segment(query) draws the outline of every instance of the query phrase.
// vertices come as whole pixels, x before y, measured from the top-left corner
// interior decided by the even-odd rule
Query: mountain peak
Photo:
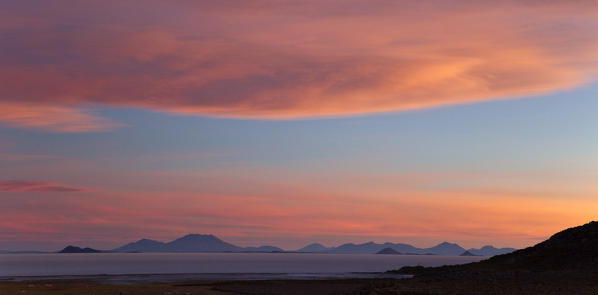
[[[459,255],[466,251],[466,250],[457,244],[453,243],[450,243],[445,241],[433,247],[426,249],[428,253],[431,253],[441,255]]]
[[[102,251],[94,249],[88,247],[84,248],[76,247],[78,246],[69,245],[57,253],[98,253],[102,252]]]
[[[232,252],[241,251],[242,248],[225,242],[213,235],[209,234],[190,234],[165,244],[164,249],[170,252]]]
[[[296,251],[299,252],[323,252],[328,250],[330,249],[326,247],[319,243],[312,243]]]

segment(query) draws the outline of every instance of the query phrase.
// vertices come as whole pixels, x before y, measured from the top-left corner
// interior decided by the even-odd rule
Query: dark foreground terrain
[[[399,279],[356,279],[334,280],[279,280],[257,281],[201,282],[195,282],[116,285],[85,281],[5,282],[0,282],[0,295],[17,294],[42,295],[195,295],[256,294],[311,294],[315,295],[324,294],[408,294],[413,295],[422,294],[598,294],[598,276],[565,276],[545,273],[539,276],[532,273],[527,274],[515,272],[489,279],[485,277],[474,277],[456,280],[427,278]]]
[[[274,280],[252,281],[158,283],[133,284],[119,285],[80,280],[71,280],[20,282],[0,282],[0,295],[16,294],[79,295],[91,294],[98,295],[127,295],[226,294],[403,294],[598,294],[598,222],[592,222],[585,225],[568,229],[554,235],[549,239],[532,247],[493,257],[487,260],[463,265],[428,268],[420,267],[405,267],[391,272],[415,275],[409,279],[353,279],[331,280]]]

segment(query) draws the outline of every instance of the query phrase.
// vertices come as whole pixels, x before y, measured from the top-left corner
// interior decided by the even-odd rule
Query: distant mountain
[[[420,249],[408,244],[397,243],[397,244],[386,243],[385,245],[390,244],[391,244],[393,249],[397,250],[399,252],[406,254],[428,254],[425,249]]]
[[[213,235],[207,234],[190,234],[167,243],[148,239],[142,239],[111,250],[115,252],[267,252],[286,252],[282,249],[274,246],[244,247],[240,247],[223,241]],[[377,253],[386,248],[392,249],[398,253],[416,255],[448,255],[457,256],[467,251],[460,246],[452,243],[444,242],[430,248],[418,248],[408,244],[396,243],[388,243],[380,244],[372,242],[359,244],[349,243],[338,246],[329,248],[317,243],[310,244],[296,251],[298,252],[317,253],[371,254]],[[491,246],[486,246],[479,249],[473,249],[467,250],[474,255],[493,256],[493,253],[506,253],[513,250],[512,248],[506,248],[498,249]]]
[[[212,235],[191,234],[167,243],[162,242],[149,239],[142,239],[115,249],[112,251],[119,252],[284,252],[283,249],[273,246],[247,247],[243,248],[223,241]]]
[[[99,253],[104,252],[99,250],[98,250],[86,247],[87,248],[82,248],[70,245],[58,252],[59,253]]]
[[[284,252],[284,250],[278,247],[265,245],[266,246],[254,247],[248,247],[242,248],[242,252]]]
[[[296,251],[299,252],[304,252],[313,253],[324,252],[330,250],[330,248],[328,248],[318,243],[313,243],[311,244],[306,246]]]
[[[470,251],[466,251],[459,255],[460,256],[478,256],[480,255],[476,255],[470,252]]]
[[[474,248],[467,250],[471,253],[478,256],[492,256],[505,254],[510,253],[516,251],[516,249],[512,248],[497,248],[488,245],[483,247],[479,249],[474,249]]]
[[[381,250],[387,247],[387,245],[381,244],[377,244],[373,242],[369,242],[367,243],[359,244],[349,243],[345,244],[335,247],[328,251],[329,252],[333,253],[356,254],[369,254],[376,253]]]
[[[153,240],[147,239],[141,239],[141,240],[127,244],[121,247],[115,249],[112,251],[121,252],[163,252],[165,243]]]
[[[385,248],[381,250],[376,253],[377,254],[401,254],[401,253],[397,251],[392,248]]]
[[[427,252],[438,255],[445,255],[452,256],[450,255],[456,256],[461,254],[466,251],[465,249],[458,245],[453,243],[444,242],[436,246],[429,248],[425,249]]]
[[[161,252],[238,252],[242,251],[242,248],[223,241],[212,235],[190,234],[165,244]]]
[[[369,254],[376,253],[386,248],[390,248],[400,253],[409,254],[417,254],[422,255],[426,254],[443,255],[448,255],[457,256],[466,251],[465,249],[456,244],[444,242],[431,248],[419,248],[406,244],[397,244],[389,243],[379,244],[372,242],[361,244],[348,243],[337,247],[331,248],[324,252],[329,253],[361,254]]]

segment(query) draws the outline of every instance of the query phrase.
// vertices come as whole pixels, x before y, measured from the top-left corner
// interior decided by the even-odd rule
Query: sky
[[[492,244],[498,247],[527,247],[560,230],[596,219],[598,197],[598,4],[594,1],[382,1],[333,0],[279,1],[270,0],[244,1],[143,1],[114,0],[0,1],[0,250],[57,250],[68,244],[108,249],[142,238],[168,241],[189,233],[213,234],[238,246],[275,245],[291,250],[316,241],[330,247],[348,242],[401,242],[427,248],[443,241],[455,242],[467,248]]]

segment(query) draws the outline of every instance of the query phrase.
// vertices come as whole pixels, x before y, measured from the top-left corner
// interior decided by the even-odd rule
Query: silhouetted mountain
[[[424,253],[423,249],[416,248],[410,245],[404,244],[397,244],[389,243],[379,244],[372,242],[360,244],[349,243],[341,245],[337,247],[330,248],[326,253],[334,253],[357,254],[371,254],[376,253],[380,251],[385,248],[391,248],[400,253],[420,254]]]
[[[402,254],[398,252],[392,248],[385,248],[376,253],[377,254]]]
[[[87,248],[82,248],[70,245],[58,252],[59,253],[99,253],[104,252],[99,250],[98,250],[86,247]]]
[[[397,244],[387,243],[383,244],[386,245],[391,245],[391,248],[401,253],[408,254],[426,254],[426,253],[425,249],[420,249],[408,244],[396,243]]]
[[[379,244],[372,242],[361,244],[356,244],[350,243],[339,246],[326,251],[328,253],[363,254],[367,254],[376,253],[385,248],[391,248],[398,252],[406,254],[420,254],[451,255],[455,256],[459,255],[465,251],[465,249],[456,244],[453,244],[445,242],[430,248],[419,248],[406,244],[397,244],[389,243]]]
[[[366,254],[376,253],[386,247],[382,244],[377,244],[373,242],[366,243],[360,244],[349,243],[341,245],[337,247],[332,248],[329,252],[336,253],[345,253],[350,254],[348,253],[357,254],[361,253]]]
[[[426,252],[439,255],[452,255],[456,256],[466,251],[465,249],[458,245],[453,243],[452,243],[445,242],[433,247],[425,249],[427,251]]]
[[[466,251],[459,255],[460,256],[478,256],[480,255],[476,255],[470,252],[470,251]]]
[[[330,250],[330,248],[328,248],[318,243],[313,243],[311,244],[306,246],[296,251],[299,252],[306,252],[313,253],[324,252]]]
[[[478,256],[492,256],[505,254],[510,253],[514,251],[516,251],[516,249],[512,248],[501,248],[499,249],[489,245],[488,245],[478,249],[474,249],[474,248],[467,250],[471,253]]]
[[[227,243],[212,235],[190,234],[175,240],[164,245],[163,250],[165,252],[239,252],[243,250],[240,247]]]
[[[567,229],[534,246],[473,263],[438,267],[427,267],[417,266],[403,267],[395,273],[415,275],[413,278],[401,280],[391,283],[386,282],[367,290],[362,290],[363,294],[501,294],[589,294],[598,294],[598,222],[594,221],[584,225]]]
[[[284,252],[284,250],[278,247],[265,245],[266,246],[254,247],[248,247],[242,248],[241,252]]]
[[[111,250],[115,252],[285,252],[282,248],[271,246],[249,247],[241,247],[225,242],[218,238],[212,235],[191,234],[167,243],[148,239],[142,239]],[[466,250],[458,245],[446,242],[442,243],[430,248],[418,248],[408,244],[396,243],[388,243],[380,244],[372,242],[360,244],[349,243],[334,247],[329,248],[317,243],[311,244],[296,251],[299,252],[324,253],[367,254],[374,254],[386,248],[390,248],[399,253],[417,255],[431,254],[438,255],[451,255],[456,256],[462,254]],[[486,252],[485,256],[492,256],[494,252],[501,251],[505,252],[511,250],[510,248],[497,249],[491,246],[486,246],[481,249],[473,249],[468,251],[475,255],[479,255],[477,251]]]
[[[125,245],[121,247],[115,249],[112,251],[121,252],[163,252],[165,243],[153,240],[147,239],[141,239],[141,240],[131,243]]]
[[[488,266],[492,266],[502,268],[512,268],[514,267],[535,270],[539,269],[544,270],[563,270],[567,269],[574,270],[590,270],[598,272],[598,222],[594,221],[584,225],[571,228],[560,232],[554,235],[547,240],[534,246],[507,254],[495,256],[483,262]]]

